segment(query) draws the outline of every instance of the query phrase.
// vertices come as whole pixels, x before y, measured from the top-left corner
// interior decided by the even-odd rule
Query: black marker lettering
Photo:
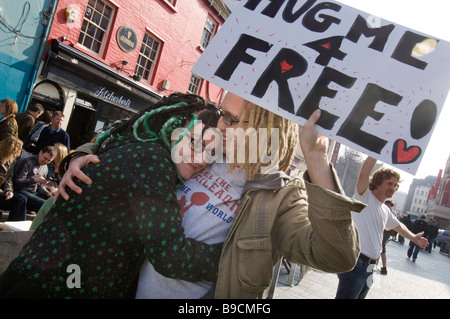
[[[406,31],[398,45],[395,50],[391,57],[403,63],[407,64],[416,68],[424,70],[427,66],[427,63],[416,58],[411,55],[415,46],[428,38],[409,31]]]
[[[300,116],[306,119],[319,107],[319,104],[322,97],[334,98],[337,93],[338,92],[327,87],[332,81],[346,88],[352,87],[356,79],[346,75],[329,67],[326,67],[304,101],[301,105],[296,115]],[[331,130],[339,117],[326,111],[322,111],[321,116],[317,124],[318,125],[326,129]]]
[[[296,0],[289,0],[288,4],[283,12],[283,20],[288,23],[292,23],[296,21],[306,12],[315,4],[317,0],[309,0],[299,9],[294,13],[293,10],[298,1]]]
[[[243,34],[240,38],[236,44],[226,57],[217,70],[215,75],[225,80],[229,80],[236,69],[240,63],[253,64],[256,58],[246,53],[246,49],[251,49],[263,52],[267,52],[271,49],[272,45],[267,42],[251,36]]]
[[[341,51],[340,48],[344,37],[339,36],[332,37],[311,42],[305,44],[305,46],[309,47],[315,50],[320,53],[320,54],[315,61],[318,64],[325,66],[329,64],[331,58],[335,58],[339,60],[343,60],[347,54]]]
[[[341,136],[373,152],[380,154],[382,150],[387,143],[387,141],[361,130],[365,120],[369,116],[378,121],[385,115],[374,110],[376,104],[380,101],[384,102],[388,104],[397,106],[403,98],[395,93],[387,90],[375,84],[369,83],[357,103],[348,117],[337,133],[337,135]]]
[[[436,104],[432,101],[428,100],[424,100],[418,105],[414,111],[412,116],[410,128],[411,136],[415,139],[420,139],[426,136],[431,130],[436,120],[437,116],[437,108]]]
[[[325,14],[319,14],[318,17],[322,19],[322,21],[316,20],[316,15],[322,10],[329,9],[338,12],[340,11],[342,7],[335,3],[328,2],[324,2],[316,5],[315,7],[308,11],[303,20],[303,26],[310,30],[316,32],[323,32],[327,30],[333,23],[340,24],[341,20],[335,17],[330,16]]]
[[[275,17],[279,11],[282,5],[284,4],[285,0],[270,0],[271,3],[260,13],[271,18]],[[261,0],[249,0],[244,7],[250,10],[254,11],[261,2]]]
[[[279,107],[291,113],[295,113],[291,92],[287,80],[291,78],[303,75],[307,69],[308,63],[299,53],[290,49],[282,49],[277,55],[256,83],[254,88],[251,94],[261,99],[265,94],[270,84],[274,81],[278,84],[278,101]]]
[[[395,27],[393,24],[388,25],[378,28],[370,28],[366,20],[361,16],[359,15],[345,38],[355,43],[357,43],[361,35],[368,37],[375,37],[369,48],[376,50],[380,52],[383,52],[387,41],[391,33]]]

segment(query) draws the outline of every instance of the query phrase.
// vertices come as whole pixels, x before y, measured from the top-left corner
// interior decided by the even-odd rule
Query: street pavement
[[[450,299],[450,257],[439,253],[439,246],[430,253],[421,251],[415,263],[406,257],[409,241],[405,239],[405,245],[390,240],[386,245],[387,253],[387,263],[388,275],[380,275],[381,260],[376,268],[373,277],[373,284],[365,299]],[[311,269],[299,281],[299,267],[297,267],[292,286],[289,285],[289,275],[285,267],[281,266],[277,285],[273,294],[273,299],[335,299],[338,283],[338,275]]]
[[[387,252],[387,275],[380,275],[381,259],[375,270],[373,277],[373,284],[365,299],[450,299],[450,257],[439,253],[439,246],[431,253],[421,251],[415,263],[406,257],[409,241],[405,239],[405,244],[401,245],[394,241],[389,241],[386,246]],[[279,278],[273,297],[275,299],[334,299],[338,284],[337,275],[315,270],[309,270],[299,282],[298,277],[294,279],[293,286],[288,286],[288,273],[282,265]]]

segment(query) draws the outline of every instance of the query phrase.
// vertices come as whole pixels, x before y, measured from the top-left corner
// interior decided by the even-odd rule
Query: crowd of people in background
[[[39,103],[31,104],[25,112],[19,113],[17,103],[11,99],[2,99],[0,106],[0,113],[2,117],[0,121],[0,211],[9,211],[7,221],[23,221],[27,219],[27,215],[35,215],[47,199],[54,196],[57,192],[59,179],[58,172],[58,167],[63,158],[70,152],[70,136],[61,128],[65,115],[60,111],[48,111]]]

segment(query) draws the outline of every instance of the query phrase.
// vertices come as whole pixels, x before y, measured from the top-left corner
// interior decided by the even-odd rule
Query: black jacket
[[[428,232],[429,238],[435,238],[438,234],[439,230],[438,226],[434,225],[429,225],[428,228]]]
[[[424,234],[423,237],[426,237],[428,234],[428,224],[426,221],[419,219],[415,221],[414,221],[411,232],[415,234],[422,232],[423,230]]]

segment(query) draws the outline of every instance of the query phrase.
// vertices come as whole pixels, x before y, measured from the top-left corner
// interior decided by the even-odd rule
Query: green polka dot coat
[[[59,198],[19,255],[13,262],[14,267],[30,286],[50,298],[133,298],[141,264],[144,258],[148,258],[158,272],[167,277],[193,281],[215,281],[217,276],[217,268],[222,245],[208,245],[185,237],[181,223],[180,208],[176,200],[175,189],[177,181],[176,168],[166,147],[159,142],[150,142],[144,143],[133,140],[117,141],[112,147],[106,148],[99,153],[101,164],[87,166],[84,171],[93,181],[92,185],[84,185],[81,196],[71,192],[69,202]],[[80,287],[70,288],[68,265],[79,265],[80,273]]]

